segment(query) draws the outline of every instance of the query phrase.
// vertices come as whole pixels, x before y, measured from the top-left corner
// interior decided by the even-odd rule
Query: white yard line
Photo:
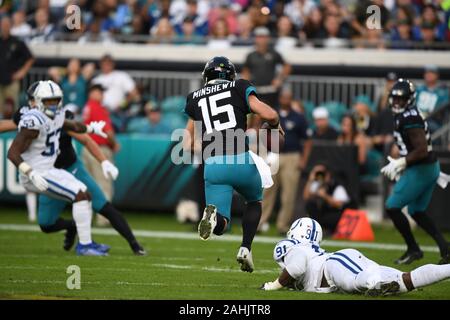
[[[406,250],[406,246],[401,244],[379,243],[344,241],[323,240],[322,245],[325,247],[338,247],[361,248],[378,250],[401,251]],[[134,234],[139,237],[171,239],[188,240],[200,240],[197,234],[193,232],[154,231],[146,230],[133,230]],[[0,230],[9,231],[20,231],[41,232],[39,226],[19,224],[0,224]],[[270,237],[257,235],[254,240],[255,243],[274,244],[282,239],[281,237]],[[219,237],[214,237],[212,241],[239,242],[243,239],[238,235],[224,235]],[[108,228],[92,228],[92,233],[98,235],[118,235],[115,230]],[[439,252],[438,248],[434,246],[421,246],[422,251],[429,252]]]

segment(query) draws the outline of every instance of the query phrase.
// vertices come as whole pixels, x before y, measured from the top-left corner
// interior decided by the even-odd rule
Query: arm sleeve
[[[29,114],[22,115],[22,116],[18,124],[18,127],[19,131],[23,128],[25,128],[31,130],[35,130],[40,131],[44,123],[44,120],[41,115],[27,113]]]
[[[281,55],[281,54],[276,51],[274,52],[275,56],[275,60],[276,64],[285,64],[285,60],[284,59]]]
[[[406,130],[416,128],[425,128],[425,123],[423,119],[417,110],[411,110],[409,111],[404,113],[402,117],[401,125],[403,130]]]
[[[135,89],[135,83],[134,81],[127,73],[123,72],[122,75],[122,84],[125,90],[125,92],[129,93],[130,92]]]
[[[301,278],[302,276],[306,271],[307,263],[305,254],[300,250],[296,250],[294,249],[289,253],[285,257],[285,261],[286,269],[290,276],[295,279],[297,280]]]
[[[251,110],[248,101],[248,97],[252,94],[256,96],[257,96],[256,88],[247,80],[241,79],[236,81],[236,88],[239,95],[245,102],[247,107],[246,113],[251,113]]]

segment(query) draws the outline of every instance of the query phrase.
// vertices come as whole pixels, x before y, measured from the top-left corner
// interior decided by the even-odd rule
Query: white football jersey
[[[320,287],[323,274],[324,263],[329,255],[322,249],[318,246],[307,243],[306,244],[294,239],[287,239],[279,242],[275,248],[274,258],[281,267],[286,269],[289,274],[296,280],[296,287],[307,292],[321,292]],[[289,244],[292,242],[293,244],[295,240],[295,245]],[[277,260],[277,253],[279,253]]]
[[[29,164],[35,171],[43,173],[54,167],[54,164],[59,153],[59,139],[63,126],[65,118],[65,111],[62,109],[56,113],[55,118],[51,119],[39,110],[32,108],[22,115],[18,127],[19,132],[23,128],[40,131],[38,137],[34,139],[26,151],[21,154],[23,160]]]

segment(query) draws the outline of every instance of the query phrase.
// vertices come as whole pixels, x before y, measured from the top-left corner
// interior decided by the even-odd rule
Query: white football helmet
[[[62,107],[63,93],[59,85],[50,80],[45,81],[41,81],[34,91],[34,95],[36,108],[45,114],[49,117],[53,119],[57,113]],[[58,99],[57,103],[53,105],[46,105],[45,101],[51,99]]]
[[[295,239],[285,239],[280,241],[276,244],[276,245],[273,252],[273,258],[278,264],[281,268],[285,268],[284,259],[284,257],[292,247],[300,243],[301,242]]]
[[[322,240],[323,234],[322,229],[319,223],[313,219],[304,217],[294,221],[287,233],[287,237],[290,239],[295,239],[303,243],[310,243],[315,245],[319,245]]]

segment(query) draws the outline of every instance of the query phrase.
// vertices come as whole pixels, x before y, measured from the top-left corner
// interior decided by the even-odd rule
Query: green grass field
[[[253,254],[256,271],[251,274],[241,272],[235,259],[239,243],[240,228],[238,220],[234,221],[231,236],[222,241],[215,239],[206,242],[199,240],[194,232],[195,225],[179,225],[172,215],[151,215],[132,213],[126,215],[133,229],[140,230],[137,237],[149,252],[149,256],[139,257],[132,255],[127,243],[118,235],[108,229],[95,229],[94,238],[97,242],[101,242],[111,245],[112,249],[108,257],[77,257],[73,251],[67,252],[62,250],[63,234],[49,235],[34,231],[5,230],[6,226],[14,224],[17,229],[33,226],[27,222],[25,211],[16,209],[0,209],[0,298],[5,299],[168,299],[172,300],[191,299],[369,299],[358,295],[304,293],[285,290],[274,292],[265,292],[257,289],[263,282],[274,280],[278,274],[277,266],[272,259],[273,245],[280,239],[272,229],[269,233],[270,238],[257,236],[253,248]],[[450,299],[450,281],[448,280],[419,291],[392,297],[385,297],[379,299]],[[358,248],[368,257],[384,265],[393,266],[392,261],[402,253],[400,249],[393,250]],[[394,229],[386,227],[376,227],[376,243],[402,244],[402,240]],[[66,282],[69,275],[66,271],[69,265],[78,265],[81,270],[81,290],[67,290]],[[421,261],[400,269],[407,271],[426,263],[436,263],[439,259],[438,252],[427,252]],[[432,246],[434,242],[419,230],[415,230],[420,245]],[[335,251],[341,247],[323,245],[329,251]],[[173,233],[149,233],[148,231],[169,231]]]

